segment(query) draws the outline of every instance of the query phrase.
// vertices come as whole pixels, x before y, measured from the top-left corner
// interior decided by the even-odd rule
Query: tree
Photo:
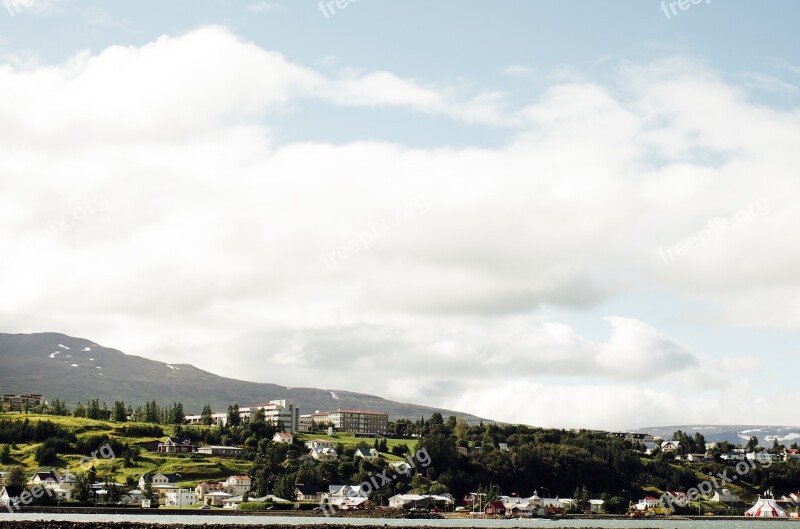
[[[296,493],[295,480],[293,476],[289,474],[281,474],[275,481],[273,491],[274,495],[287,500],[294,501],[296,497]]]
[[[201,417],[201,423],[207,426],[212,426],[212,410],[209,404],[205,404],[202,410]]]
[[[239,413],[239,408],[238,404],[234,404],[229,406],[227,416],[227,425],[231,427],[238,427],[241,423],[241,417]]]
[[[759,444],[758,438],[756,436],[752,436],[749,440],[746,446],[747,453],[748,452],[752,452],[756,450],[758,448]]]
[[[112,419],[117,422],[127,422],[127,410],[125,406],[124,402],[119,401],[115,401],[114,403]]]
[[[185,421],[185,415],[182,403],[178,401],[177,403],[173,403],[173,407],[171,411],[171,424],[183,424]]]
[[[91,486],[87,473],[79,472],[75,476],[75,483],[73,488],[72,497],[77,501],[81,503],[85,503],[89,501]]]
[[[11,461],[10,449],[9,445],[3,445],[2,449],[0,449],[0,463],[4,465],[8,465]]]
[[[14,465],[6,467],[4,479],[5,485],[20,486],[20,487],[24,485],[26,481],[25,473],[23,467],[17,465]]]
[[[83,405],[79,401],[73,413],[74,416],[82,418],[86,417],[86,410]]]

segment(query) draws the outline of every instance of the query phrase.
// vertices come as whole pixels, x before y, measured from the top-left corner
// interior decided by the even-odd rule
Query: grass
[[[194,487],[200,481],[224,479],[233,474],[248,474],[252,463],[248,461],[219,458],[206,458],[184,454],[167,455],[143,450],[139,461],[133,462],[133,466],[125,468],[119,459],[103,459],[100,455],[93,463],[99,475],[111,475],[117,481],[124,484],[129,477],[137,481],[142,474],[153,471],[181,474],[184,479],[181,485]],[[164,438],[127,436],[122,434],[122,427],[134,425],[151,425],[142,423],[120,423],[72,417],[10,413],[0,413],[0,419],[22,420],[27,419],[33,422],[48,420],[69,429],[75,433],[78,438],[101,435],[105,435],[131,445],[146,443]],[[12,463],[24,466],[29,473],[40,469],[35,459],[35,452],[40,444],[20,444],[11,448]],[[74,471],[81,470],[82,456],[73,454],[59,455],[59,463],[51,466]],[[160,425],[164,429],[165,436],[173,434],[173,427]]]

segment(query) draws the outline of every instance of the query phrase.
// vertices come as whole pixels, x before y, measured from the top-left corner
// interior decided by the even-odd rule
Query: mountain
[[[682,426],[675,426],[643,428],[635,431],[651,434],[662,439],[671,439],[674,432],[680,430],[692,436],[696,433],[702,434],[708,442],[721,442],[726,441],[733,444],[746,444],[752,436],[756,436],[761,447],[771,447],[775,439],[780,443],[788,446],[795,442],[800,442],[800,427],[782,426],[747,425],[684,425]]]
[[[436,411],[446,417],[454,415],[470,422],[479,422],[480,418],[460,412],[392,401],[375,396],[336,389],[290,388],[276,384],[248,382],[222,377],[186,364],[168,364],[124,353],[118,350],[101,346],[93,341],[57,333],[13,334],[0,334],[0,393],[42,393],[47,400],[61,399],[71,406],[96,398],[110,406],[117,399],[135,407],[153,399],[164,405],[177,401],[182,402],[187,413],[199,413],[206,402],[215,410],[225,411],[230,404],[251,405],[277,399],[292,400],[304,414],[315,410],[358,409],[387,411],[391,419],[428,417]]]

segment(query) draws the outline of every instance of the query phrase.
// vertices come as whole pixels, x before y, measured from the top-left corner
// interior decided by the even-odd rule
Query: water
[[[48,520],[82,522],[140,522],[154,524],[246,524],[296,526],[311,524],[350,525],[385,525],[391,527],[412,527],[427,526],[447,528],[453,527],[498,528],[526,527],[535,528],[579,528],[583,527],[620,528],[692,529],[698,527],[705,529],[800,529],[799,520],[767,520],[761,519],[721,520],[709,519],[687,520],[656,519],[638,520],[607,520],[587,519],[565,520],[529,519],[475,519],[411,520],[368,518],[334,518],[278,516],[148,515],[124,514],[120,515],[92,514],[2,513],[0,517],[0,526],[4,521],[19,520],[39,521]]]

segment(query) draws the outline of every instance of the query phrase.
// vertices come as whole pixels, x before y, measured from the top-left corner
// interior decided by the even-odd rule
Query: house
[[[77,479],[75,475],[69,472],[66,472],[60,476],[59,481],[59,486],[63,489],[70,491],[74,489],[76,482],[77,484]]]
[[[705,454],[689,454],[686,456],[686,460],[690,462],[703,462],[709,459],[709,457]]]
[[[604,509],[604,505],[605,501],[600,499],[590,499],[589,501],[590,513],[601,513]]]
[[[198,503],[198,495],[195,491],[188,489],[176,489],[178,490],[167,492],[165,495],[165,506],[172,506],[181,507],[193,505]]]
[[[334,449],[334,442],[332,441],[321,439],[316,439],[311,441],[307,441],[304,443],[305,447],[310,449],[321,448],[327,448]]]
[[[150,475],[152,478],[151,485],[153,489],[173,489],[177,488],[177,484],[181,479],[181,474],[166,474],[158,473],[154,474],[146,473],[140,477],[139,484],[139,489],[143,491],[147,483],[147,479]]]
[[[322,500],[325,492],[319,487],[315,485],[296,484],[296,497],[297,501],[311,501],[318,502]]]
[[[378,451],[374,448],[358,448],[355,453],[355,457],[359,457],[364,459],[368,461],[373,461],[379,459],[379,455]]]
[[[320,461],[336,461],[338,458],[338,454],[335,449],[331,448],[312,448],[309,454],[313,459]]]
[[[504,516],[506,514],[506,510],[505,506],[500,500],[494,500],[487,503],[484,509],[484,514],[489,515],[500,515]]]
[[[800,450],[796,449],[785,449],[783,456],[784,460],[784,461],[799,460],[800,458]]]
[[[765,451],[760,452],[751,452],[746,454],[747,460],[760,462],[761,463],[780,461],[783,457],[782,455],[774,454],[769,453]]]
[[[509,449],[508,444],[506,443],[498,443],[498,449],[502,451],[508,451]]]
[[[245,449],[237,447],[227,446],[204,446],[196,449],[196,454],[203,455],[221,457],[227,457],[238,458],[243,457],[245,453]]]
[[[734,503],[738,503],[740,500],[739,496],[734,493],[728,488],[723,488],[719,489],[715,489],[714,493],[711,497],[711,501],[730,504]]]
[[[660,507],[661,503],[659,499],[651,496],[647,496],[635,504],[635,508],[639,511],[643,511]]]
[[[461,446],[457,446],[456,449],[460,455],[468,456],[469,452],[469,451],[468,447]]]
[[[665,441],[661,443],[661,450],[666,453],[673,452],[677,451],[680,447],[680,443],[677,441]]]
[[[23,487],[14,485],[8,485],[0,488],[0,505],[8,506],[15,505],[19,497],[24,491]]]
[[[727,453],[719,455],[721,459],[727,461],[743,461],[747,458],[744,453],[732,452]]]
[[[240,475],[231,475],[223,484],[223,491],[234,496],[240,496],[250,491],[251,487],[251,477]]]
[[[389,506],[393,508],[402,508],[406,509],[415,508],[427,508],[435,503],[446,504],[451,505],[455,503],[454,499],[450,494],[433,495],[401,494],[397,494],[389,498]]]
[[[191,440],[187,436],[182,438],[168,438],[164,443],[158,443],[157,452],[166,453],[192,453],[193,447]]]
[[[364,510],[366,506],[367,498],[359,497],[354,497],[352,498],[348,497],[343,499],[337,506],[340,510]]]
[[[215,483],[201,482],[196,486],[195,490],[198,496],[198,498],[202,503],[207,494],[214,492],[224,492],[224,483]]]
[[[231,495],[225,492],[219,491],[214,491],[216,492],[211,492],[205,495],[203,499],[203,503],[207,505],[214,506],[223,506],[225,500],[231,497]]]
[[[28,483],[32,485],[39,485],[45,488],[54,489],[58,487],[59,483],[59,478],[55,471],[51,470],[49,471],[43,471],[37,472],[29,479]]]
[[[276,432],[272,439],[273,442],[287,444],[293,444],[293,438],[292,434],[285,432]]]

